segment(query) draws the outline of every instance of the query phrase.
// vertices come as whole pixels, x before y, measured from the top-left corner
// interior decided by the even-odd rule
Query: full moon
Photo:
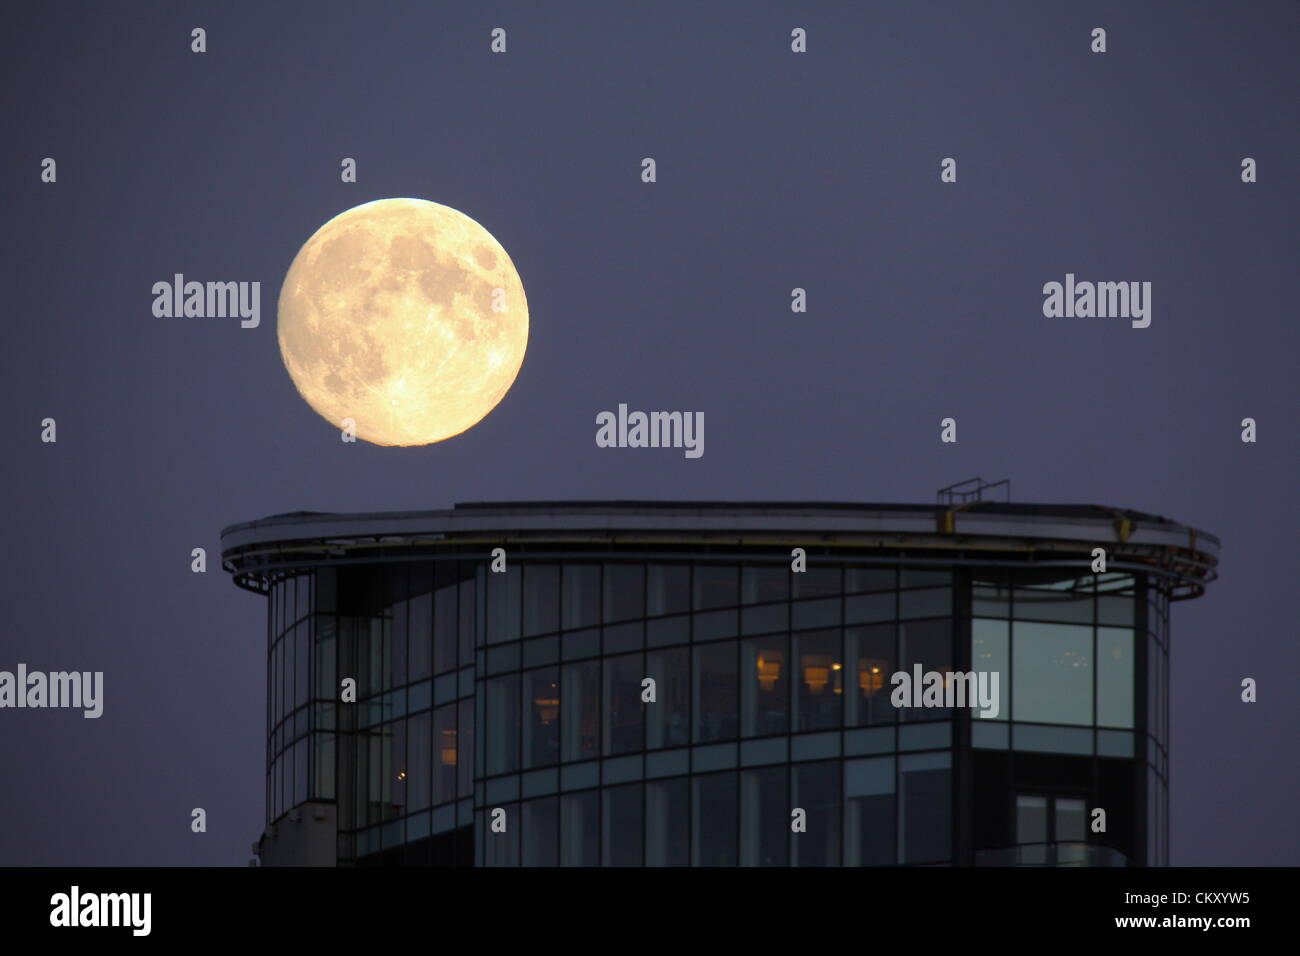
[[[370,202],[345,211],[322,225],[299,250],[286,276],[278,300],[277,332],[282,359],[299,393],[316,412],[341,430],[355,422],[355,436],[381,446],[427,445],[460,434],[484,418],[508,392],[522,364],[528,339],[528,311],[522,283],[507,252],[485,228],[455,209],[419,199],[395,198]]]

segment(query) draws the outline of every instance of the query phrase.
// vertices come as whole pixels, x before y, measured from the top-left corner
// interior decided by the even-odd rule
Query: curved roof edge
[[[767,560],[774,551],[800,546],[855,563],[919,562],[925,564],[1076,566],[1093,561],[1097,545],[1104,546],[1109,569],[1155,573],[1174,601],[1198,596],[1217,575],[1218,537],[1155,515],[1091,505],[1050,505],[977,502],[961,505],[736,502],[572,501],[460,504],[449,510],[343,514],[296,512],[231,526],[222,531],[222,564],[240,587],[265,592],[274,578],[324,564],[436,559],[481,554],[511,541],[538,557],[583,559],[616,545],[620,552],[641,557],[692,554],[703,560]]]
[[[908,534],[972,534],[1025,538],[1071,538],[1104,542],[1120,539],[1185,546],[1191,541],[1200,550],[1217,554],[1220,542],[1215,535],[1145,512],[1094,505],[977,502],[966,505],[822,502],[614,501],[470,502],[445,510],[341,513],[299,511],[227,526],[221,533],[223,550],[259,543],[321,537],[340,538],[398,534],[566,530],[757,531],[894,532]],[[945,528],[940,519],[951,514],[951,524]]]

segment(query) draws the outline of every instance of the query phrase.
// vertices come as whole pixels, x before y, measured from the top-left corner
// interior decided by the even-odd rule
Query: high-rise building
[[[225,529],[222,560],[237,584],[268,599],[267,827],[256,848],[263,865],[1159,865],[1167,863],[1169,603],[1199,595],[1215,575],[1217,539],[1158,516],[1102,507],[975,502],[933,505],[612,502],[464,504],[442,511],[361,514],[292,513]]]

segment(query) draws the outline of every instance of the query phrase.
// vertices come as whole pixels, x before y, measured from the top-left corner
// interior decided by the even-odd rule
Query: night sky
[[[0,158],[3,187],[5,499],[0,669],[105,671],[104,717],[86,721],[78,710],[0,710],[0,864],[245,865],[264,823],[265,605],[220,570],[220,529],[279,512],[421,510],[481,500],[662,499],[930,502],[937,488],[968,477],[1011,478],[1014,501],[1102,504],[1156,513],[1220,536],[1220,578],[1202,599],[1173,605],[1170,861],[1177,866],[1298,864],[1297,655],[1297,254],[1300,6],[1294,3],[901,3],[25,4],[5,11]],[[508,250],[527,290],[530,348],[511,392],[476,428],[436,445],[405,449],[346,443],[294,391],[275,342],[275,298],[297,249],[324,222],[352,205],[397,195],[431,199],[472,216]],[[633,409],[703,411],[706,454],[596,447],[594,416],[623,402]],[[178,272],[194,279],[262,282],[262,325],[244,330],[237,319],[154,317],[150,287]],[[1081,280],[1153,282],[1152,321],[1044,317],[1042,285],[1070,272]],[[1239,702],[1241,678],[1259,680],[1259,703]],[[191,548],[208,549],[209,573],[190,573]],[[341,158],[357,158],[358,183],[340,183]],[[939,421],[957,419],[958,443],[940,443]],[[507,29],[507,54],[489,52],[490,30]],[[207,809],[208,833],[190,832],[191,808]],[[942,158],[957,158],[958,182],[940,183]],[[807,29],[808,53],[790,52],[792,28]],[[1258,183],[1241,182],[1242,157],[1257,159]],[[792,288],[807,289],[808,313],[791,313]],[[1258,443],[1240,441],[1242,418],[1257,419]],[[193,27],[206,28],[208,53],[190,52]],[[57,183],[40,182],[42,158],[57,159]],[[57,444],[40,442],[43,418],[57,419]],[[1089,51],[1095,26],[1107,29],[1107,53]],[[645,156],[657,159],[657,183],[640,181]]]

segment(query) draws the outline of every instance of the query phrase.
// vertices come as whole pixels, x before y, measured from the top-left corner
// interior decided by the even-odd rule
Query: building
[[[1160,517],[1107,507],[950,501],[936,505],[609,502],[464,504],[442,511],[363,514],[290,513],[225,529],[223,563],[239,586],[266,596],[268,621],[267,829],[255,847],[263,865],[1159,865],[1167,863],[1169,605],[1200,594],[1215,575],[1217,539]],[[998,711],[975,709],[948,693],[971,672],[1000,677]],[[895,707],[893,675],[933,673],[931,706]],[[355,682],[355,702],[341,699],[347,679]]]

